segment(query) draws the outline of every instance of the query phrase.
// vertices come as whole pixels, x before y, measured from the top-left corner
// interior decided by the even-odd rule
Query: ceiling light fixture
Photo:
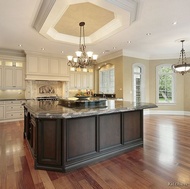
[[[81,22],[79,23],[80,29],[80,37],[79,46],[79,50],[75,52],[77,57],[69,56],[67,56],[68,60],[67,66],[71,66],[71,69],[84,68],[84,69],[91,66],[96,62],[98,55],[93,54],[93,52],[91,51],[86,52],[85,37],[84,28],[85,22]]]
[[[186,40],[182,40],[180,41],[182,44],[182,48],[180,52],[180,56],[179,59],[178,64],[174,64],[173,63],[172,68],[175,73],[179,73],[183,75],[188,72],[190,72],[190,64],[187,64],[186,61],[186,56],[185,51],[183,47],[183,42]],[[181,61],[181,65],[180,63]]]

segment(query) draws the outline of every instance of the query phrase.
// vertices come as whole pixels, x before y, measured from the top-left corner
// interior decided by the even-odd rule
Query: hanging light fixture
[[[183,47],[183,42],[186,40],[182,40],[180,41],[182,44],[182,48],[180,52],[180,56],[179,59],[178,64],[174,64],[173,63],[172,68],[175,73],[179,73],[183,75],[188,72],[190,72],[190,64],[187,64],[186,61],[186,56],[185,51]],[[181,61],[181,65],[180,63]]]
[[[79,23],[80,29],[80,37],[79,46],[79,50],[74,53],[76,53],[76,57],[71,56],[67,56],[68,60],[68,61],[67,65],[72,67],[70,68],[73,69],[81,68],[85,70],[89,67],[93,65],[96,62],[98,55],[93,54],[93,52],[91,51],[86,52],[85,37],[84,28],[85,22],[81,22]]]

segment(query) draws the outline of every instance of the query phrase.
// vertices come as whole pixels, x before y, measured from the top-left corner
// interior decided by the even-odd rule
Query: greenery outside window
[[[157,76],[157,103],[169,103],[167,104],[173,103],[175,102],[174,97],[175,76],[171,68],[171,65],[159,65],[161,66],[157,66],[157,72],[156,70]]]
[[[104,66],[106,67],[102,67],[99,71],[99,93],[110,94],[114,94],[115,92],[115,71],[114,66]]]

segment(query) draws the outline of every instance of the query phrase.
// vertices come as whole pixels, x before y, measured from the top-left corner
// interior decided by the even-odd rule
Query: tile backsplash
[[[67,95],[67,82],[57,81],[43,81],[29,80],[27,81],[26,82],[26,88],[25,97],[28,98],[33,98],[45,96],[53,96],[66,97]]]

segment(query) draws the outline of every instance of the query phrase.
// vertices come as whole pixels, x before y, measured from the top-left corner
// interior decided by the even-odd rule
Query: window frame
[[[134,102],[136,102],[135,93],[134,86],[135,88],[134,84],[135,86],[134,73],[135,75],[134,69],[135,71],[135,67],[140,67],[141,69],[141,74],[140,72],[141,78],[141,83],[140,87],[141,95],[141,102],[145,102],[145,66],[143,64],[139,63],[135,63],[134,65],[133,63],[132,72],[133,75],[132,80],[133,81],[132,85],[133,89],[132,87],[132,94],[133,94],[132,98]]]
[[[108,65],[102,66],[99,70],[99,93],[110,94],[115,94],[115,67],[116,66],[112,65],[111,66],[107,64]],[[102,76],[101,73],[104,72],[110,72],[112,69],[113,71],[114,76],[113,81],[113,92],[106,92],[102,90],[101,89],[101,84],[100,84],[102,80]],[[108,77],[111,75],[107,74],[110,75]]]
[[[173,79],[172,80],[172,101],[170,102],[160,102],[159,99],[159,77],[160,79],[159,75],[159,71],[161,67],[167,67],[171,68],[172,71],[171,65],[172,67],[172,64],[161,64],[157,66],[156,67],[156,104],[163,105],[175,105],[176,103],[176,97],[175,93],[176,87],[176,74],[173,72],[169,73],[169,75],[171,75]]]

